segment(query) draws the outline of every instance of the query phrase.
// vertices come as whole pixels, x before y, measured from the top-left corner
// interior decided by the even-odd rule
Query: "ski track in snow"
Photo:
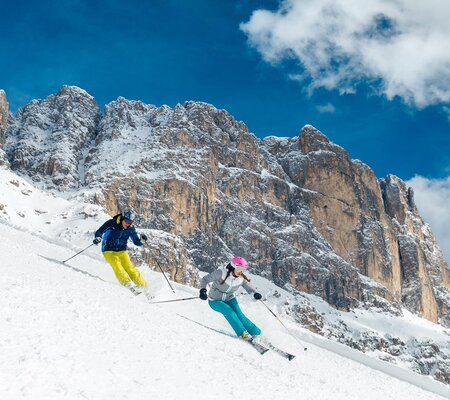
[[[262,356],[245,343],[216,333],[180,317],[178,313],[213,327],[230,330],[223,318],[200,300],[149,305],[143,296],[135,297],[117,283],[110,267],[98,257],[99,248],[93,248],[63,265],[38,256],[64,260],[71,255],[71,250],[46,241],[34,235],[0,224],[2,261],[0,268],[0,400],[106,399],[256,399],[365,400],[435,400],[445,398],[309,343],[305,353],[299,343],[286,333],[262,305],[243,297],[240,301],[247,315],[263,328],[264,334],[278,346],[298,356],[290,362],[270,351]],[[160,273],[141,269],[158,301],[174,297]],[[198,290],[176,284],[177,298],[195,296]],[[436,391],[448,389],[429,378]]]

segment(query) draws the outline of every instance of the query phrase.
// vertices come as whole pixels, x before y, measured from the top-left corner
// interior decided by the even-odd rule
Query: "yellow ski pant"
[[[130,259],[127,250],[123,251],[106,251],[102,253],[104,257],[108,262],[111,266],[119,282],[124,286],[129,285],[132,281],[138,286],[146,288],[149,287],[147,283],[140,273],[138,269],[133,265]]]

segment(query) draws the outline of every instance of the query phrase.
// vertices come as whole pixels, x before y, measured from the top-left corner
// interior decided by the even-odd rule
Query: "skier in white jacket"
[[[212,309],[224,315],[237,335],[247,341],[252,340],[253,336],[261,335],[261,330],[243,314],[235,297],[235,292],[242,286],[249,294],[253,293],[253,297],[257,300],[262,298],[261,294],[255,291],[249,284],[249,280],[244,273],[248,268],[248,263],[243,257],[235,256],[225,268],[221,268],[203,277],[201,281],[200,298],[207,301]],[[212,283],[209,293],[207,295],[207,284]]]

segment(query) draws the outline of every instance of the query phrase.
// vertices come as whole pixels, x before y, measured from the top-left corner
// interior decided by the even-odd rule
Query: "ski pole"
[[[63,264],[68,261],[80,254],[95,244],[93,242],[92,244],[80,251],[71,257],[61,262],[63,263]]]
[[[149,304],[167,303],[172,302],[183,301],[196,299],[200,298],[197,296],[195,297],[191,297],[178,299],[168,300],[152,302],[149,302]]]
[[[175,294],[175,291],[170,283],[163,270],[161,266],[156,258],[153,259],[156,261],[156,262],[164,277],[166,281],[170,287],[173,293]],[[147,245],[147,241],[145,237],[144,241]]]
[[[290,336],[294,338],[297,342],[303,346],[304,346],[304,344],[298,340],[298,338],[290,333],[289,329],[286,326],[277,316],[265,303],[264,301],[260,300],[259,300],[271,313],[280,323],[286,330]],[[307,351],[307,347],[304,347],[304,351]]]
[[[163,270],[157,259],[155,257],[155,260],[162,273],[164,277],[171,289],[174,294],[175,294],[175,291],[170,283]]]
[[[259,300],[271,313],[282,325],[287,331],[288,329],[284,324],[270,308],[266,305],[264,301],[260,300]]]

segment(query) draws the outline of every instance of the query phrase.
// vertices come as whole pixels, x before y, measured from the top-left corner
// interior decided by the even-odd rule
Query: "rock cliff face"
[[[421,218],[414,202],[412,189],[407,187],[399,178],[391,175],[380,181],[386,212],[392,221],[394,231],[398,240],[399,253],[402,277],[402,301],[408,309],[419,310],[420,314],[429,320],[442,322],[445,326],[450,326],[450,314],[448,308],[450,304],[450,271],[429,227]]]
[[[2,90],[0,90],[0,167],[6,168],[9,164],[7,160],[5,152],[3,151],[3,147],[5,142],[5,138],[6,130],[8,125],[9,113],[9,106],[6,97],[6,93]]]
[[[58,93],[42,101],[34,101],[19,111],[13,124],[7,130],[6,149],[13,169],[30,176],[48,188],[62,190],[80,188],[75,194],[102,205],[112,214],[126,207],[135,207],[140,217],[139,226],[165,235],[154,235],[147,256],[149,261],[156,260],[179,281],[196,283],[193,267],[209,271],[225,263],[232,254],[239,254],[250,260],[254,272],[291,291],[300,290],[320,296],[335,307],[346,310],[352,307],[374,305],[399,313],[401,305],[426,318],[450,326],[450,276],[449,269],[428,226],[422,221],[415,207],[412,193],[399,178],[389,176],[379,182],[371,169],[359,161],[351,160],[345,150],[329,141],[326,136],[311,126],[305,126],[296,138],[269,137],[260,141],[229,114],[205,103],[187,102],[172,108],[166,106],[158,107],[120,98],[106,106],[102,117],[93,98],[79,88],[63,87]]]
[[[300,133],[298,144],[282,151],[278,148],[276,153],[280,164],[294,183],[301,187],[311,190],[311,194],[308,198],[308,205],[314,225],[336,254],[358,269],[361,274],[370,278],[388,290],[376,293],[391,302],[400,302],[410,310],[430,320],[448,325],[450,323],[448,305],[450,301],[449,269],[428,226],[421,219],[414,203],[412,190],[407,188],[401,180],[393,176],[389,176],[378,182],[372,171],[363,163],[350,159],[344,149],[332,143],[321,133],[311,126],[306,126]],[[352,294],[359,300],[363,300],[364,296],[356,291]]]
[[[5,134],[8,123],[9,109],[8,103],[6,97],[6,93],[2,90],[0,90],[0,147],[3,147],[5,140]]]
[[[389,300],[400,301],[401,285],[400,265],[397,242],[385,212],[379,185],[373,172],[365,165],[359,162],[350,160],[345,150],[329,142],[327,138],[312,127],[305,127],[300,134],[299,151],[305,155],[302,164],[290,169],[292,179],[300,186],[316,192],[309,203],[314,224],[338,255],[359,269],[362,274],[375,280],[387,288],[389,292]]]

